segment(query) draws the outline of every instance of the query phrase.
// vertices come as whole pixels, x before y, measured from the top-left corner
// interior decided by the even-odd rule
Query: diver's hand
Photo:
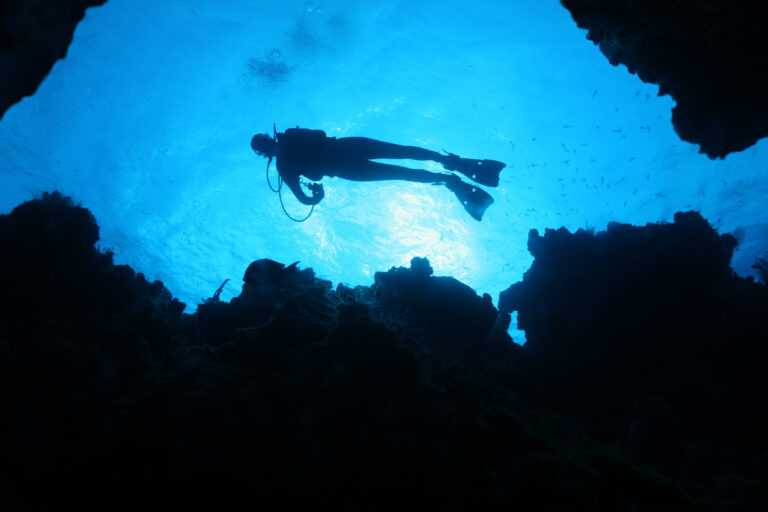
[[[312,193],[312,198],[315,203],[319,203],[324,197],[324,192],[323,185],[318,183],[310,183],[306,185]]]

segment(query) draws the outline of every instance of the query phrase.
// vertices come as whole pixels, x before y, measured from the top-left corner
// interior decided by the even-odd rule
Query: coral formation
[[[9,107],[25,97],[33,94],[57,60],[65,57],[76,27],[85,14],[86,8],[104,4],[107,0],[46,0],[5,0],[0,7],[0,91],[0,119]]]
[[[768,285],[768,252],[762,256],[756,259],[755,263],[751,267],[756,270],[760,280],[764,285]]]
[[[550,509],[745,510],[767,504],[764,473],[765,384],[760,375],[768,300],[764,286],[732,276],[727,265],[734,243],[730,235],[717,235],[697,213],[678,214],[675,224],[634,227],[615,224],[605,233],[550,231],[529,237],[535,262],[523,280],[502,297],[502,309],[517,310],[530,342],[521,348],[506,335],[509,317],[455,278],[433,276],[428,260],[414,257],[410,267],[377,273],[372,287],[333,287],[309,270],[263,258],[246,268],[240,295],[229,302],[207,300],[190,316],[163,286],[112,262],[112,255],[95,250],[99,230],[91,213],[55,192],[22,205],[0,219],[0,275],[7,300],[0,311],[1,447],[6,470],[0,497],[7,510],[73,502],[103,509],[103,498],[125,497],[126,502],[165,499],[194,506],[209,498],[221,505],[274,496],[318,496],[360,504],[380,494],[450,505],[461,497],[509,505],[531,502]]]
[[[659,84],[659,94],[670,94],[677,103],[672,112],[672,122],[677,133],[683,140],[699,144],[702,152],[713,158],[724,157],[729,153],[743,150],[768,134],[768,102],[764,91],[768,88],[768,75],[761,64],[768,39],[765,28],[768,23],[768,7],[765,3],[742,0],[728,2],[693,0],[661,1],[609,0],[561,0],[562,5],[568,9],[579,27],[588,29],[587,37],[597,45],[613,65],[624,64],[643,81]]]
[[[524,279],[501,294],[500,310],[518,312],[518,326],[526,331],[527,349],[554,400],[577,410],[593,428],[593,435],[612,440],[625,431],[637,402],[650,395],[680,418],[689,435],[711,438],[721,437],[756,448],[762,444],[766,424],[761,411],[767,404],[761,363],[768,354],[766,319],[768,298],[765,286],[737,277],[728,266],[737,240],[730,235],[718,235],[697,212],[676,213],[674,224],[649,224],[641,228],[612,222],[605,232],[548,230],[541,237],[535,229],[529,233],[529,250],[536,258]],[[712,421],[713,410],[728,417],[730,421]]]

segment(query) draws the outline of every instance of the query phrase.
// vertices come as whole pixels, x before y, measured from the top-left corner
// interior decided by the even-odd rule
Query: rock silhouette
[[[77,501],[92,509],[119,495],[129,504],[156,498],[186,505],[250,503],[271,496],[310,496],[366,504],[379,492],[448,507],[463,498],[498,504],[533,503],[551,509],[751,510],[766,505],[764,470],[764,346],[767,300],[765,286],[735,276],[727,269],[734,238],[716,233],[696,212],[678,213],[674,223],[641,227],[613,224],[605,233],[553,231],[531,233],[529,245],[536,259],[524,279],[501,297],[502,311],[516,311],[529,340],[525,346],[515,345],[506,333],[509,316],[453,278],[434,276],[428,260],[415,257],[410,266],[377,273],[372,286],[336,287],[297,265],[257,259],[244,273],[242,294],[228,303],[209,299],[190,316],[163,286],[112,262],[112,255],[94,249],[99,230],[91,213],[56,192],[22,205],[0,219],[0,270],[6,299],[1,312],[2,452],[8,469],[1,497],[7,509],[34,508]]]

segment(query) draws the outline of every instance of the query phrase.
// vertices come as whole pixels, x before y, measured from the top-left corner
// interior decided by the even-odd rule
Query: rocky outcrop
[[[659,84],[659,94],[669,94],[677,103],[672,112],[672,123],[681,139],[700,145],[702,153],[714,158],[745,149],[768,134],[768,76],[764,68],[764,50],[768,45],[768,4],[746,0],[737,0],[726,2],[707,0],[647,1],[625,0],[561,0],[579,26],[588,30],[587,38],[596,43],[613,65],[624,64],[643,81]]]
[[[532,503],[549,510],[747,510],[765,507],[763,419],[765,384],[754,372],[764,360],[765,287],[732,276],[727,266],[733,238],[716,234],[696,213],[680,214],[672,225],[612,226],[607,233],[533,232],[530,245],[536,259],[524,280],[502,299],[503,308],[517,310],[530,342],[521,348],[506,335],[509,317],[455,278],[434,276],[428,260],[414,257],[410,266],[377,273],[372,286],[336,287],[294,264],[258,259],[245,270],[241,295],[226,303],[214,295],[189,316],[159,281],[152,283],[93,247],[99,231],[91,213],[54,192],[0,217],[0,280],[5,298],[0,311],[0,445],[4,464],[0,501],[5,510],[50,508],[76,502],[79,508],[99,508],[118,497],[125,508],[150,500],[199,507],[210,499],[217,507],[308,496],[359,505],[372,503],[381,494],[449,509],[464,499],[507,506]]]
[[[0,6],[0,98],[0,120],[10,106],[35,92],[56,61],[65,57],[76,27],[84,16],[86,8],[104,4],[106,0],[4,0]]]
[[[765,443],[766,420],[762,412],[768,405],[763,363],[768,355],[768,291],[764,285],[736,276],[728,265],[737,240],[730,235],[718,235],[697,212],[676,213],[673,223],[636,226],[611,223],[605,232],[549,230],[542,236],[535,230],[530,232],[528,246],[535,260],[522,279],[500,295],[500,310],[518,313],[518,326],[526,331],[529,362],[540,384],[541,400],[549,402],[582,418],[593,436],[610,442],[629,436],[637,459],[669,468],[697,456],[690,446],[715,441],[718,445],[758,452]]]

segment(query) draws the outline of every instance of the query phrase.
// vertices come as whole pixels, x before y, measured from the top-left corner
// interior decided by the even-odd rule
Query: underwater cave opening
[[[502,1],[380,2],[373,6],[349,0],[271,2],[243,0],[177,2],[110,0],[104,6],[87,10],[65,59],[57,63],[36,94],[11,107],[0,123],[0,149],[5,165],[0,192],[0,212],[55,188],[92,210],[101,227],[101,247],[114,250],[116,260],[161,281],[192,310],[229,277],[221,297],[226,300],[239,293],[238,282],[250,261],[265,257],[314,269],[321,278],[350,285],[370,285],[375,272],[407,264],[413,256],[427,257],[438,275],[451,275],[493,298],[522,276],[532,260],[525,246],[530,228],[603,229],[609,221],[642,224],[670,219],[677,210],[699,210],[720,232],[736,232],[741,240],[732,265],[743,276],[768,246],[768,229],[763,210],[768,152],[765,141],[723,160],[711,160],[677,137],[670,124],[671,98],[657,96],[658,88],[609,63],[557,2]],[[488,190],[496,200],[480,223],[472,219],[443,187],[401,182],[353,183],[338,179],[324,179],[326,197],[307,222],[298,224],[286,218],[264,179],[265,162],[249,149],[252,134],[270,131],[274,122],[280,130],[294,126],[322,129],[330,136],[360,136],[506,162],[499,187]],[[307,209],[286,194],[286,208],[299,218]]]

